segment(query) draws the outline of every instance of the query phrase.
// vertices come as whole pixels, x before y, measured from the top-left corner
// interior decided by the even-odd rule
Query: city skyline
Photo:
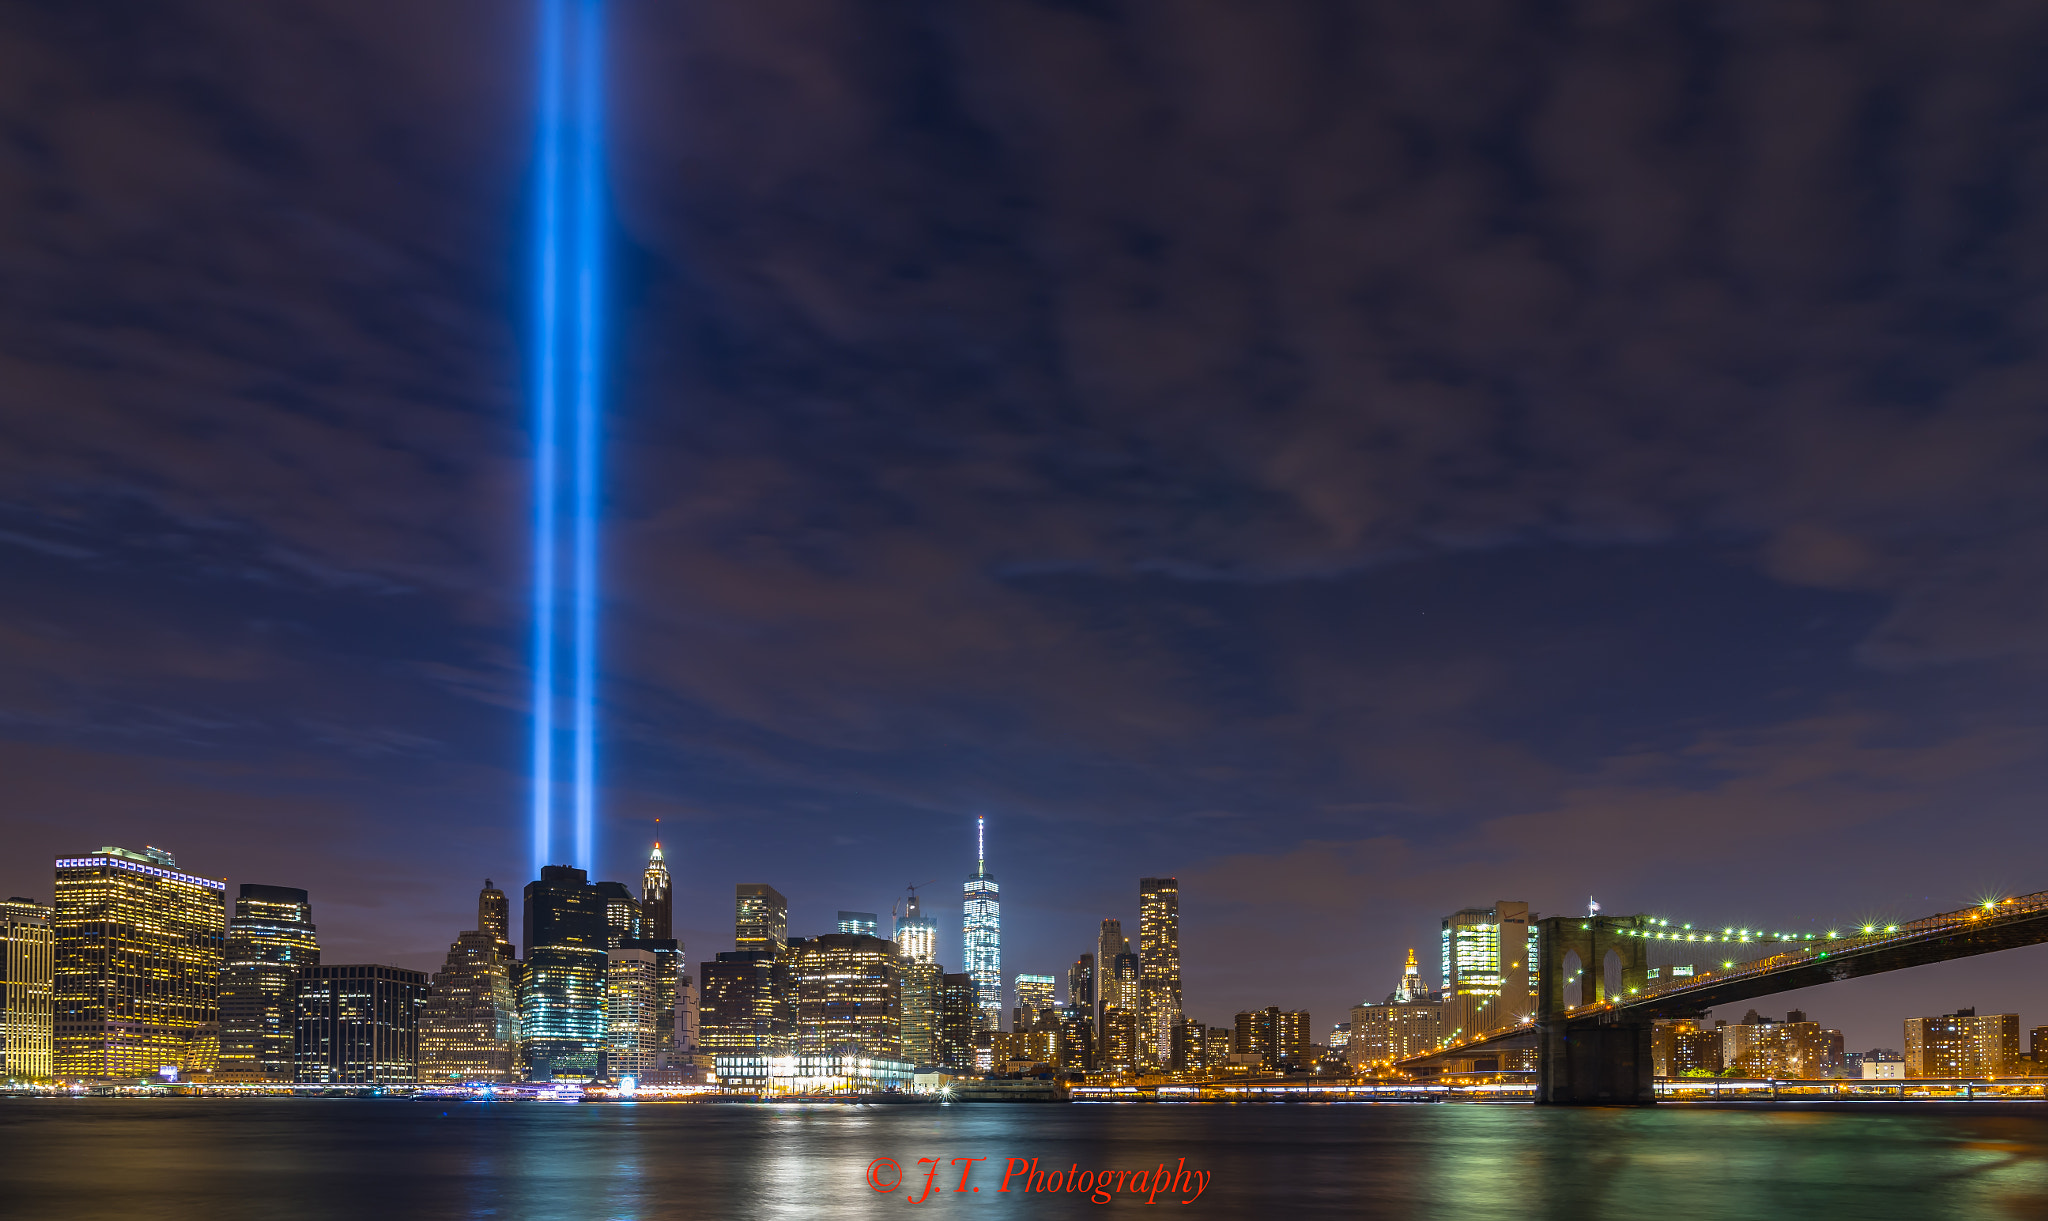
[[[1439,77],[1440,44],[1390,9],[1363,35],[1318,8],[1216,13],[893,10],[868,28],[650,5],[619,8],[608,189],[615,310],[602,459],[594,874],[631,881],[648,840],[671,848],[685,938],[723,938],[723,911],[690,878],[776,878],[808,927],[840,908],[883,912],[905,882],[961,874],[958,821],[986,811],[1002,845],[1006,962],[1057,970],[1135,872],[1186,885],[1187,993],[1334,1012],[1384,957],[1426,941],[1445,910],[1513,894],[1550,913],[1584,902],[1766,926],[1874,919],[2040,885],[2007,862],[2041,855],[2043,624],[2039,217],[2024,152],[2037,105],[2022,68],[2032,19],[1986,8],[1923,30],[1888,10],[1817,42],[1790,9],[1714,34],[1644,10],[1623,42],[1510,14]],[[530,28],[470,2],[386,11],[313,0],[304,21],[254,5],[231,25],[174,1],[149,60],[58,21],[10,29],[27,158],[3,212],[19,256],[0,478],[0,756],[9,774],[0,894],[42,895],[39,861],[99,843],[170,842],[217,874],[314,893],[346,956],[436,968],[465,905],[440,879],[531,875],[534,78]],[[2048,1000],[2048,984],[1968,963],[1927,979],[1868,985],[1911,1009],[2010,987],[2021,1009]],[[1972,851],[1907,851],[1934,824]],[[1906,115],[1870,156],[1869,113]],[[1803,125],[1769,118],[1815,89]],[[1969,64],[1967,102],[1942,91]]]
[[[178,871],[170,851],[152,846],[138,852],[122,848],[99,849],[92,856],[63,858],[56,861],[60,878],[66,868],[104,873],[108,866],[139,873],[160,872],[191,887],[219,889],[222,893],[222,932],[217,953],[221,959],[222,1005],[226,1005],[237,958],[235,912],[253,914],[257,920],[273,922],[259,927],[274,928],[276,919],[310,920],[308,893],[300,889],[244,882],[240,886],[241,896],[230,910],[225,895],[227,888],[217,880]],[[1495,969],[1495,979],[1512,978],[1520,964],[1507,962],[1501,954],[1498,939],[1474,952],[1453,949],[1458,943],[1450,931],[1454,928],[1478,928],[1483,933],[1490,927],[1482,922],[1498,918],[1501,929],[1515,928],[1514,944],[1523,944],[1525,927],[1528,947],[1533,955],[1535,909],[1526,903],[1501,901],[1488,908],[1466,908],[1442,918],[1443,968],[1451,973],[1433,978],[1425,971],[1422,977],[1424,993],[1437,998],[1442,1005],[1441,1028],[1446,1041],[1458,1034],[1457,1023],[1483,1010],[1484,1002],[1477,1010],[1469,1003],[1471,999],[1460,977],[1472,967],[1460,965],[1461,958],[1477,964],[1481,971]],[[641,895],[627,899],[631,892],[620,883],[588,879],[586,875],[574,884],[589,890],[599,913],[609,911],[608,920],[629,919],[633,933],[623,935],[615,925],[610,942],[616,951],[620,936],[649,936],[673,900],[662,848],[654,843],[644,864]],[[1814,1005],[1818,993],[1848,1013],[1841,1021],[1852,1049],[1866,1038],[1883,1045],[1889,1020],[1885,992],[1868,985],[1888,981],[1883,977],[1845,981],[1786,995],[1793,1010]],[[765,883],[743,883],[739,885],[739,922],[757,928],[764,912],[783,941],[792,942],[811,939],[831,933],[846,934],[848,916],[860,919],[864,929],[874,913],[837,910],[833,921],[809,933],[790,922],[788,899]],[[1670,945],[1653,945],[1652,962],[1681,962],[1712,966],[1711,959],[1728,952],[1743,957],[1761,954],[1764,938],[1799,938],[1799,933],[1742,929],[1742,947],[1708,949],[1707,945],[1688,945],[1688,941],[1714,942],[1717,936],[1710,930],[1701,934],[1672,934]],[[1891,978],[1919,976],[1918,987],[1909,991],[1917,995],[1945,995],[1947,1005],[1966,1005],[1965,1010],[2018,1011],[2021,1007],[2008,1001],[2012,990],[1984,989],[1970,984],[1964,992],[1955,992],[1953,982],[1927,986],[1943,975],[1953,977],[1953,963],[1940,963],[1894,974]],[[480,931],[459,933],[445,965],[451,968],[467,943],[488,952],[493,945],[501,954],[506,946],[505,927],[509,914],[504,892],[493,888],[488,879],[476,902],[474,922]],[[1329,1037],[1331,1027],[1358,1006],[1381,1003],[1373,982],[1367,983],[1363,994],[1348,1004],[1317,1013],[1303,1008],[1300,1012],[1311,1013],[1311,1037],[1317,1040]],[[1134,1016],[1142,1008],[1144,969],[1139,959],[1140,942],[1118,931],[1117,936],[1131,962],[1123,985]],[[1034,979],[1050,980],[1062,1006],[1072,1005],[1068,967],[1043,973],[1012,967],[1013,980]],[[1178,923],[1178,887],[1174,878],[1145,877],[1138,879],[1138,909],[1143,912],[1149,897],[1162,890],[1173,895],[1174,923]],[[700,965],[725,953],[716,937],[705,940],[705,949],[684,952],[685,969],[701,975]],[[1228,1005],[1199,1002],[1181,1007],[1178,1014],[1199,1023],[1206,1017],[1221,1016]],[[1110,917],[1101,921],[1087,952],[1091,957],[1099,954],[1118,918]],[[374,961],[382,968],[413,972],[423,977],[436,974],[437,966],[414,968],[375,957],[361,961]],[[542,880],[528,886],[529,891],[551,877],[559,880],[582,874],[565,866],[549,866]],[[1090,1024],[1102,1039],[1102,994],[1098,993]],[[1134,1020],[1128,1036],[1135,1050],[1143,1051],[1141,1024]],[[1015,995],[1007,992],[999,1029],[1012,1030],[1009,1006]],[[1941,1013],[1927,1000],[1914,1000],[1905,1007],[1915,1012]],[[304,925],[311,961],[318,963],[320,955],[312,940],[312,924]],[[280,905],[294,905],[302,914],[296,917],[279,917]],[[2009,962],[2033,947],[2025,947],[1996,956]],[[1773,995],[1755,1003],[1766,1006],[1780,1002],[1783,998]],[[1483,996],[1497,998],[1507,994],[1498,989],[1481,991]],[[622,917],[617,906],[629,901],[631,913]],[[33,905],[35,900],[18,895],[13,902]],[[940,954],[937,960],[939,970],[952,966]],[[1407,951],[1410,967],[1414,967],[1415,950]],[[1389,1002],[1403,999],[1397,993],[1387,996]],[[1282,1005],[1276,1011],[1285,1014],[1295,1012]],[[1851,926],[1845,930],[1852,937],[1858,930]],[[270,906],[249,908],[252,901]],[[1719,939],[1733,943],[1737,938],[1728,936]],[[1177,959],[1178,937],[1172,939]],[[1533,976],[1529,970],[1522,968],[1520,974]],[[228,1044],[220,1042],[214,1055]],[[908,954],[904,960],[906,968],[912,960]],[[259,1073],[250,1080],[267,1079]],[[963,964],[961,978],[968,979]],[[1725,932],[1732,934],[1739,931],[1731,927]],[[238,958],[249,958],[245,951]]]

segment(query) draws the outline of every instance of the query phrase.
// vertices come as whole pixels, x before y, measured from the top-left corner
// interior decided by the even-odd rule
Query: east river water
[[[339,1099],[249,1100],[171,1099],[0,1100],[0,1216],[71,1221],[303,1221],[430,1218],[571,1219],[894,1217],[1068,1217],[1164,1208],[1179,1216],[1428,1218],[1593,1221],[1606,1218],[1741,1219],[1983,1219],[2048,1217],[2048,1104],[1729,1110],[1688,1107],[1564,1110],[1508,1105],[1128,1106],[977,1104],[937,1107],[482,1103]],[[1040,1192],[1003,1173],[1036,1158]],[[1106,1170],[1111,1203],[1078,1188]],[[1197,1169],[1209,1177],[1197,1200],[1185,1205]],[[918,1158],[942,1163],[925,1199],[927,1173]]]

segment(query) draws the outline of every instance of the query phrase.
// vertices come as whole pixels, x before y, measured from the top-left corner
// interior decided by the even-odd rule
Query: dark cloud
[[[655,817],[682,843],[695,949],[718,949],[733,881],[775,880],[810,923],[965,866],[968,815],[992,815],[1016,969],[1056,969],[1156,870],[1187,880],[1191,1005],[1208,1021],[1271,999],[1328,1016],[1388,979],[1445,910],[1507,896],[1562,911],[1585,899],[1761,923],[1960,903],[1985,886],[2035,888],[2033,820],[2048,602],[2048,231],[2039,6],[1781,3],[1653,10],[1606,4],[985,3],[864,8],[617,1],[613,104],[619,325],[607,551],[607,868],[626,874]],[[0,22],[0,747],[8,759],[9,889],[39,894],[45,856],[114,840],[171,841],[197,868],[313,887],[335,944],[424,965],[466,916],[470,876],[520,869],[524,470],[520,389],[529,32],[502,4],[20,4]]]

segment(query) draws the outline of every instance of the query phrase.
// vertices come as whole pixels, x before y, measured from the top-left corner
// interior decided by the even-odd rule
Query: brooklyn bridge
[[[1698,1018],[1712,1008],[1806,987],[2048,942],[2048,891],[1928,916],[1911,922],[1802,934],[1696,929],[1645,916],[1548,917],[1536,922],[1538,983],[1536,1014],[1514,1025],[1482,1033],[1398,1065],[1411,1072],[1499,1065],[1506,1056],[1536,1052],[1539,1102],[1566,1105],[1638,1105],[1656,1101],[1651,1032],[1659,1019]],[[1652,968],[1651,949],[1675,942],[1714,958],[1729,954],[1718,967]]]

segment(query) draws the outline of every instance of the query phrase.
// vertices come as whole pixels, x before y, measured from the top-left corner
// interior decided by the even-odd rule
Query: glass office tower
[[[973,979],[976,999],[976,1029],[984,1031],[1000,1030],[1003,1005],[1000,935],[1000,903],[998,883],[985,867],[985,819],[977,818],[977,870],[965,881],[963,893],[965,973]]]
[[[605,999],[611,931],[608,896],[581,869],[557,865],[543,867],[541,878],[526,886],[523,937],[526,949],[519,994],[521,1055],[528,1076],[535,1081],[589,1081],[604,1078],[607,1031]]]
[[[419,1078],[419,1022],[428,998],[428,979],[424,973],[378,964],[320,965],[304,969],[295,982],[294,1076],[299,1083],[338,1085],[415,1083]]]
[[[294,1079],[294,982],[305,968],[319,965],[319,949],[306,890],[255,884],[242,884],[228,927],[225,964],[220,987],[221,1052],[218,1075],[223,1082],[288,1083]]]
[[[780,953],[787,944],[787,900],[769,884],[737,884],[735,914],[735,952],[749,952]]]
[[[209,1074],[216,1068],[219,1051],[218,991],[225,950],[225,882],[179,872],[171,853],[151,846],[140,852],[109,846],[86,856],[55,861],[54,1070],[58,1077],[82,1079],[132,1079]]]

